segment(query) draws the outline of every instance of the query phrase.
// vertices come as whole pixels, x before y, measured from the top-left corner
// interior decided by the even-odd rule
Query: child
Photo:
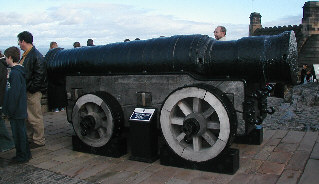
[[[27,106],[26,87],[25,72],[24,67],[18,64],[20,57],[20,50],[16,47],[11,47],[6,49],[4,53],[6,60],[7,64],[11,67],[11,71],[9,75],[8,84],[8,90],[5,96],[3,111],[8,117],[10,121],[14,142],[16,149],[16,156],[11,159],[12,163],[23,163],[27,162],[31,159],[31,155],[28,141],[27,140],[26,128],[25,124],[25,120],[27,117]]]
[[[2,118],[2,108],[4,97],[5,92],[7,84],[7,63],[6,65],[5,57],[0,53],[0,152],[3,152],[11,149],[14,148],[14,145],[12,140],[11,137],[8,132],[4,121]]]

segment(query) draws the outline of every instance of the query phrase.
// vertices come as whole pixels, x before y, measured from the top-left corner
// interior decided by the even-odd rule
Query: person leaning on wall
[[[33,35],[27,31],[23,31],[17,35],[18,41],[20,47],[24,52],[21,59],[20,58],[19,64],[23,65],[26,71],[26,77],[27,99],[27,110],[28,114],[27,123],[27,128],[28,140],[30,143],[30,147],[31,149],[43,146],[45,145],[44,126],[41,104],[42,93],[46,92],[47,87],[46,82],[46,70],[44,60],[44,58],[41,53],[37,50],[33,44]]]
[[[217,26],[214,31],[214,35],[216,40],[221,41],[226,41],[226,28],[223,26]]]

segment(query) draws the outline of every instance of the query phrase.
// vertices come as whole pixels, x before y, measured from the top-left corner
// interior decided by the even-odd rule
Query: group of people
[[[316,77],[315,72],[314,74],[314,69],[306,64],[303,64],[300,75],[300,84],[305,84],[311,82],[315,82],[317,80]]]
[[[88,39],[87,42],[87,46],[95,46],[94,43],[93,39]],[[80,42],[74,42],[73,45],[74,48],[78,48],[82,46],[81,45]]]
[[[67,104],[67,99],[65,86],[66,84],[66,78],[63,74],[55,73],[51,73],[49,70],[47,74],[47,79],[48,87],[47,94],[48,106],[49,110],[55,112],[64,111]],[[59,48],[57,42],[53,41],[50,43],[50,47],[49,51],[55,49],[61,49],[63,48]],[[87,44],[87,46],[94,46],[93,39],[88,39]],[[74,42],[73,47],[76,48],[81,47],[80,43],[78,42]],[[45,61],[47,57],[48,56],[45,56]]]
[[[11,160],[11,162],[18,163],[28,162],[31,158],[31,153],[30,149],[41,147],[45,145],[44,128],[43,118],[41,104],[42,93],[46,91],[47,88],[45,80],[46,76],[46,72],[43,55],[33,46],[33,35],[27,31],[23,31],[17,35],[19,48],[14,46],[7,48],[4,52],[4,56],[1,60],[0,65],[4,72],[1,72],[0,106],[2,111],[0,117],[0,122],[2,128],[0,138],[0,149],[2,152],[11,148],[10,140],[12,140],[5,129],[4,122],[2,118],[2,112],[9,119],[11,127],[13,142],[16,149],[16,155]],[[20,55],[20,49],[24,51],[21,58]],[[7,67],[9,67],[11,71],[7,73]],[[5,145],[1,143],[5,141]]]
[[[50,50],[56,48],[58,48],[58,46],[57,42],[54,41],[50,43]],[[94,43],[93,39],[88,39],[87,42],[87,46],[95,46]],[[80,42],[74,42],[73,45],[74,48],[78,48],[82,46],[81,45]]]

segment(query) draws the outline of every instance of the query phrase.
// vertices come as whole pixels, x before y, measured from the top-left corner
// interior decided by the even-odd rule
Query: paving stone
[[[49,150],[47,150],[51,152],[50,154],[55,156],[68,155],[72,154],[74,151],[72,149],[64,148],[63,149],[55,150],[56,151]],[[86,155],[90,155],[88,154],[79,152],[80,154],[80,156]]]
[[[135,162],[131,165],[126,167],[128,168],[124,169],[128,171],[139,172],[146,169],[148,166],[149,168],[149,163],[134,161]]]
[[[286,164],[282,164],[273,162],[265,161],[260,167],[258,170],[258,173],[264,174],[268,174],[281,175],[284,169],[285,165]]]
[[[292,170],[303,171],[310,154],[309,152],[303,151],[296,151],[290,160],[287,166],[286,165],[286,169]]]
[[[172,178],[167,182],[164,184],[188,184],[189,182],[179,179],[173,178]]]
[[[254,174],[249,174],[239,173],[241,174],[236,174],[228,184],[248,184],[251,179],[252,179],[253,175]]]
[[[319,157],[319,142],[317,142],[314,147],[312,152],[310,156],[311,159],[317,159],[318,161]]]
[[[281,139],[285,137],[288,132],[287,130],[277,130],[274,134],[272,138],[275,139]]]
[[[37,183],[41,183],[60,184],[66,184],[64,183],[73,184],[90,184],[90,182],[75,178],[73,178],[63,175],[55,173],[54,172],[38,168],[29,165],[23,164],[17,164],[15,165],[11,165],[1,168],[0,174],[1,173],[11,173],[6,175],[2,174],[1,175],[0,179],[0,183],[7,184],[16,184]]]
[[[30,160],[29,160],[28,164],[31,165],[37,165],[43,162],[48,162],[46,161],[52,160],[52,156],[47,156],[51,154],[46,154],[48,155],[42,155],[35,158],[33,158]]]
[[[117,184],[125,182],[126,179],[136,174],[136,173],[128,171],[122,171],[118,172],[115,172],[115,174],[108,176],[104,178],[101,178],[101,180],[97,181],[98,183],[105,184]]]
[[[210,172],[203,172],[201,176],[202,177],[210,177],[212,182],[215,184],[222,184],[229,183],[232,179],[235,176],[233,175],[225,174]]]
[[[54,167],[50,168],[50,170],[57,173],[64,174],[65,172],[66,171],[73,167],[75,167],[78,165],[73,163],[68,162],[66,163],[62,163]]]
[[[189,184],[212,184],[212,181],[210,177],[206,177],[200,176],[201,177],[197,177],[191,180]]]
[[[138,184],[150,177],[150,176],[154,174],[153,172],[145,171],[145,170],[138,173],[137,174],[130,177],[124,182],[122,183],[125,184]]]
[[[255,155],[262,150],[262,147],[253,145],[249,145],[244,149],[240,150],[240,158],[254,158]]]
[[[264,129],[263,130],[263,139],[262,146],[268,142],[273,136],[276,132],[276,130]]]
[[[148,164],[146,163],[134,161],[128,160],[123,160],[122,162],[118,163],[115,169],[117,171],[121,171],[123,170],[136,172],[140,171],[146,168],[147,166],[148,168]]]
[[[241,158],[240,161],[240,166],[237,172],[236,173],[252,174],[257,172],[260,167],[263,163],[263,161],[259,160],[255,160],[248,158]]]
[[[72,145],[72,143],[68,141],[69,142],[61,142],[56,144],[50,145],[46,145],[46,149],[48,149],[52,151],[58,150]]]
[[[152,163],[150,166],[145,169],[146,171],[153,172],[154,173],[159,171],[165,168],[165,166],[159,164],[159,162],[155,161],[157,162]]]
[[[148,183],[156,184],[160,184],[165,183],[171,179],[176,173],[177,172],[175,168],[173,167],[165,167],[165,169],[160,170],[152,175],[148,178],[140,183],[143,184],[150,184]]]
[[[49,137],[46,137],[46,143],[47,145],[51,144],[55,144],[57,140],[59,140],[65,138],[72,139],[71,136],[66,135],[65,133],[61,133],[61,134],[50,135]]]
[[[203,172],[201,171],[196,170],[184,169],[180,168],[176,168],[176,172],[177,171],[175,175],[174,174],[174,178],[179,179],[186,181],[190,181],[189,182],[196,177],[197,177],[201,176]]]
[[[38,148],[40,149],[33,149],[31,150],[32,158],[35,158],[45,155],[52,153],[52,151],[45,148],[40,148],[42,149]]]
[[[277,138],[273,138],[269,140],[268,141],[265,145],[268,146],[277,146],[281,141],[281,139]]]
[[[309,159],[307,163],[303,174],[299,182],[299,184],[318,184],[319,174],[319,160]]]
[[[300,144],[297,150],[305,151],[309,152],[312,151],[313,148],[316,141],[318,137],[318,132],[306,132],[306,133],[304,137],[300,143]]]
[[[291,158],[293,154],[292,152],[277,152],[275,151],[271,153],[267,160],[271,162],[273,162],[283,164],[287,164],[288,162]]]
[[[60,162],[67,162],[71,160],[73,160],[81,156],[82,153],[78,152],[73,152],[68,155],[62,155],[53,157],[52,159]]]
[[[99,182],[107,179],[107,178],[112,177],[118,173],[118,171],[105,171],[105,170],[97,174],[86,179],[86,181],[88,181],[94,183],[101,183]]]
[[[125,160],[127,159],[121,158],[123,157],[117,158],[112,158],[110,156],[108,161],[115,164],[119,164]],[[102,158],[104,157],[102,156],[101,156]]]
[[[274,174],[266,174],[260,175],[262,174],[255,174],[257,175],[253,175],[251,181],[250,179],[249,184],[276,184],[277,179],[278,181],[279,176]]]
[[[61,173],[65,173],[64,174],[68,173],[72,173],[72,169],[77,168],[81,168],[83,165],[87,167],[90,167],[90,165],[93,165],[97,163],[106,163],[106,162],[111,164],[114,165],[110,162],[108,162],[109,158],[107,157],[103,157],[96,155],[94,155],[96,156],[90,159],[88,159],[82,162],[78,162],[80,161],[77,159],[72,160],[66,163],[73,163],[71,162],[75,163],[72,167],[68,167],[61,171]]]
[[[99,162],[96,163],[87,167],[86,168],[86,169],[81,172],[78,172],[76,176],[75,177],[83,179],[85,179],[95,175],[100,172],[106,169],[108,169],[114,167],[115,164],[104,162],[101,163]]]
[[[52,160],[48,160],[50,161],[43,162],[39,164],[38,164],[34,166],[40,168],[45,169],[49,169],[56,166],[61,164],[61,162],[56,161]]]
[[[297,184],[298,181],[301,175],[301,172],[300,171],[290,170],[284,170],[283,174],[281,175],[276,184]]]
[[[281,152],[294,152],[297,148],[299,145],[300,144],[295,143],[293,144],[289,143],[285,143],[281,142],[274,150],[274,151]]]
[[[94,166],[97,166],[96,173],[100,172],[102,170],[108,168],[110,168],[116,164],[114,164],[110,163],[105,160],[99,159],[99,157],[95,157],[95,158],[85,161],[83,164],[79,164],[69,169],[64,171],[63,174],[65,174],[69,176],[75,177],[76,176],[83,175],[83,177],[88,176],[85,174],[87,170],[92,169],[93,165]],[[88,173],[95,172],[95,169],[93,169],[94,170]],[[100,171],[100,167],[102,167],[102,168]]]
[[[55,172],[63,173],[67,170],[68,170],[73,167],[78,166],[76,165],[86,164],[88,160],[96,158],[96,156],[89,154],[84,154],[80,156],[75,159],[68,162],[62,163],[59,165],[57,165],[57,166],[50,169],[51,170]]]
[[[305,134],[305,132],[295,131],[289,131],[285,137],[283,138],[281,142],[283,143],[287,143],[296,144],[300,143],[302,139]]]
[[[264,146],[262,150],[258,153],[255,155],[254,159],[261,160],[265,160],[263,161],[267,160],[267,159],[273,151],[275,147],[276,146]]]

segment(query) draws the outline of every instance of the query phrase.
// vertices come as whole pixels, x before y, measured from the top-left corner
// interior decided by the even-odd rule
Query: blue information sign
[[[133,113],[130,118],[130,120],[143,121],[150,121],[155,111],[155,109],[151,109],[139,108],[135,108],[134,112]]]

